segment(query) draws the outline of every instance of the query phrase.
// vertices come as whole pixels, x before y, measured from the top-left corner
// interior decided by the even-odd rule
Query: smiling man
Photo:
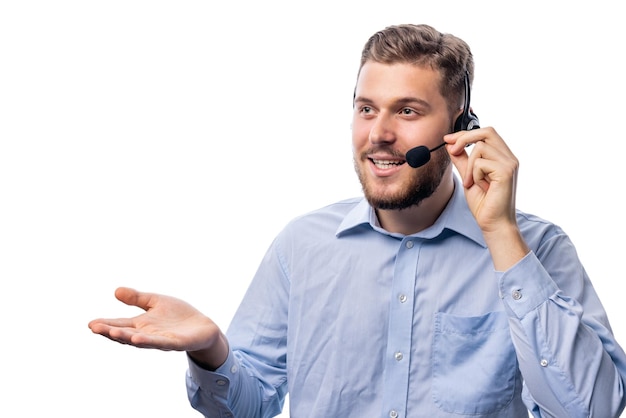
[[[92,331],[119,342],[145,348],[188,352],[187,391],[192,406],[207,417],[273,417],[281,412],[286,394],[290,395],[290,417],[471,417],[497,418],[546,417],[618,417],[625,406],[626,355],[615,339],[603,308],[567,234],[553,223],[516,209],[515,195],[519,161],[493,127],[480,128],[469,102],[474,66],[470,49],[463,40],[425,25],[397,25],[375,33],[364,46],[355,90],[352,140],[355,167],[365,195],[328,205],[292,220],[273,241],[226,333],[222,333],[213,321],[184,301],[168,296],[122,288],[116,290],[117,299],[146,311],[134,318],[98,319],[89,323]],[[406,156],[419,149],[419,160]]]

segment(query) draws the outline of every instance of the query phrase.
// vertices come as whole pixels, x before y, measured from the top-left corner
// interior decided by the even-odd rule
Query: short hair
[[[401,24],[387,27],[371,36],[363,48],[359,70],[359,75],[364,64],[368,62],[376,62],[385,64],[402,63],[408,63],[428,67],[439,72],[441,76],[440,91],[442,95],[448,102],[450,110],[454,111],[463,105],[465,74],[467,70],[471,86],[474,74],[474,65],[472,53],[467,43],[454,35],[441,33],[429,25],[423,24]]]

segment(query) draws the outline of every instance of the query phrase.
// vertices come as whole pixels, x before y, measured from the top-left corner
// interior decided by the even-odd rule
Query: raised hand
[[[515,200],[519,162],[499,134],[491,127],[466,131],[461,131],[446,135],[443,140],[448,144],[447,149],[453,163],[462,177],[466,197],[469,207],[482,230],[493,257],[496,269],[505,270],[524,256],[529,250],[522,238],[516,222],[516,204]],[[466,149],[467,145],[474,145],[470,153]]]

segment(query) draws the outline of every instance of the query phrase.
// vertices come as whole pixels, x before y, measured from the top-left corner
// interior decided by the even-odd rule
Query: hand
[[[453,163],[462,177],[463,184],[468,205],[482,231],[491,253],[495,268],[502,271],[506,270],[526,255],[529,250],[521,235],[516,220],[516,191],[519,162],[503,140],[492,127],[467,131],[461,131],[444,136],[446,147]],[[474,145],[470,154],[466,149],[467,145]]]
[[[504,224],[516,224],[515,211],[515,200],[516,186],[519,162],[502,139],[492,127],[474,130],[456,132],[445,136],[444,141],[448,144],[447,149],[452,161],[462,178],[469,207],[482,230],[487,233],[496,229]],[[472,152],[468,153],[465,148],[470,145],[474,145]]]
[[[168,296],[151,293],[139,292],[133,289],[121,287],[115,290],[115,298],[128,305],[137,306],[146,312],[132,318],[102,319],[95,319],[88,324],[93,333],[99,334],[119,343],[132,345],[136,347],[158,349],[168,351],[188,351],[190,355],[203,365],[210,368],[216,368],[226,360],[228,348],[225,338],[218,327],[212,320],[184,301]]]

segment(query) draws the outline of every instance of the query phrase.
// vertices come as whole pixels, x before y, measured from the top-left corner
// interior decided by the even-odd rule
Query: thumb
[[[140,292],[132,288],[124,287],[118,287],[115,291],[115,297],[120,301],[126,304],[126,305],[139,307],[145,310],[149,309],[151,297],[149,294]]]
[[[452,148],[448,145],[447,149],[452,162],[456,168],[462,178],[465,179],[466,177],[466,172],[469,160],[469,156],[463,147],[458,154],[454,154],[450,153],[449,148]]]

